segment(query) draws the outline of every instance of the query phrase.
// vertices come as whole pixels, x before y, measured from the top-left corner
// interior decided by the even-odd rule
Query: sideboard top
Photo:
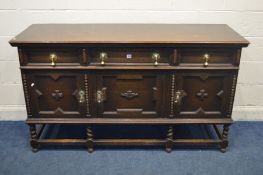
[[[210,44],[234,44],[246,46],[250,43],[247,40],[233,30],[228,25],[222,24],[33,24],[10,41],[10,45],[17,46],[27,44],[86,44],[112,43],[119,44],[117,43],[138,44]]]

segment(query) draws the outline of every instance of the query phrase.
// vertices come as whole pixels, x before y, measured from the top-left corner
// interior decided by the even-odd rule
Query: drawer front
[[[213,66],[222,66],[233,65],[237,65],[239,64],[240,54],[240,50],[231,48],[197,48],[192,48],[186,47],[188,48],[179,48],[177,51],[177,64],[181,65],[190,66],[202,66],[206,67]]]
[[[134,72],[116,72],[114,73],[108,73],[97,75],[97,90],[95,94],[96,103],[98,107],[98,117],[121,117],[125,118],[148,117],[158,117],[162,115],[161,109],[163,108],[163,86],[164,88],[166,83],[164,75],[158,75],[154,73],[147,72],[143,72],[141,74]]]
[[[176,79],[175,84],[175,90],[173,98],[174,106],[175,116],[181,118],[213,118],[230,117],[231,113],[234,94],[236,82],[236,75],[230,72],[228,73],[222,72],[218,73],[212,72],[207,72],[203,73],[197,72],[187,72],[183,73],[179,73],[175,75]]]
[[[28,49],[23,49],[23,56],[19,56],[24,58],[20,59],[21,61],[22,59],[22,65],[44,65],[55,66],[76,65],[80,65],[82,62],[82,58],[80,50],[76,48],[26,48]]]
[[[51,72],[40,71],[38,72],[30,72],[30,74],[23,74],[23,82],[27,81],[27,84],[24,88],[26,97],[27,105],[31,110],[27,112],[33,117],[42,118],[48,117],[55,118],[69,118],[84,117],[88,115],[87,96],[88,90],[84,82],[87,81],[87,75],[79,73],[61,72]]]
[[[99,48],[97,49],[93,48],[95,49],[90,49],[88,52],[88,56],[91,60],[91,64],[98,65],[130,65],[134,64],[145,65],[168,65],[169,60],[171,55],[171,51],[170,49],[150,48]]]

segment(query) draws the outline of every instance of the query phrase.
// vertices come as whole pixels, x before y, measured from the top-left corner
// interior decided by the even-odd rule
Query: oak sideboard
[[[19,59],[27,113],[26,121],[30,129],[30,142],[33,152],[37,151],[42,145],[85,145],[90,153],[98,145],[162,145],[169,153],[175,145],[202,145],[207,146],[212,145],[225,152],[228,145],[229,126],[234,122],[231,118],[242,48],[248,46],[249,42],[226,25],[220,24],[33,24],[21,33],[10,40],[10,44],[18,48]],[[103,127],[107,125],[160,126],[166,127],[164,138],[135,138],[96,138],[96,132],[92,129],[97,126]],[[46,126],[54,124],[84,126],[85,138],[46,138],[42,136]],[[204,125],[211,126],[216,134],[215,138],[204,139],[196,138],[176,138],[175,134],[179,125]]]

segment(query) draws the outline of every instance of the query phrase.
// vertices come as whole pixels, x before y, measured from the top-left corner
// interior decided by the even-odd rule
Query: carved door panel
[[[162,99],[163,87],[166,83],[165,79],[165,75],[158,75],[157,73],[147,72],[139,72],[126,71],[128,72],[121,71],[123,72],[106,73],[102,73],[97,75],[97,90],[95,94],[95,97],[98,108],[98,117],[122,117],[126,118],[141,117],[160,117],[162,114],[163,97]]]
[[[174,107],[175,115],[179,117],[192,118],[211,118],[230,117],[232,110],[232,106],[236,80],[236,75],[230,72],[229,73],[223,72],[199,72],[195,72],[179,73],[175,77]]]
[[[30,83],[29,85],[30,99],[32,107],[32,117],[51,117],[55,118],[74,117],[85,117],[88,108],[87,103],[87,97],[88,90],[84,83],[87,81],[87,75],[79,73],[62,71],[58,72],[50,72],[41,71],[43,72],[30,73],[29,78]]]

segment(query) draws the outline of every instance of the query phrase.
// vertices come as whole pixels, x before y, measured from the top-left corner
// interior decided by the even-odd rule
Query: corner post
[[[223,154],[224,153],[226,152],[226,148],[227,148],[229,142],[228,140],[229,128],[230,124],[224,124],[223,126],[222,139],[221,139],[222,141],[220,145],[220,150]]]
[[[39,145],[37,139],[38,141],[38,138],[36,128],[36,124],[29,124],[30,134],[31,139],[30,137],[30,144],[32,149],[32,153],[33,151],[34,153],[38,151]]]

